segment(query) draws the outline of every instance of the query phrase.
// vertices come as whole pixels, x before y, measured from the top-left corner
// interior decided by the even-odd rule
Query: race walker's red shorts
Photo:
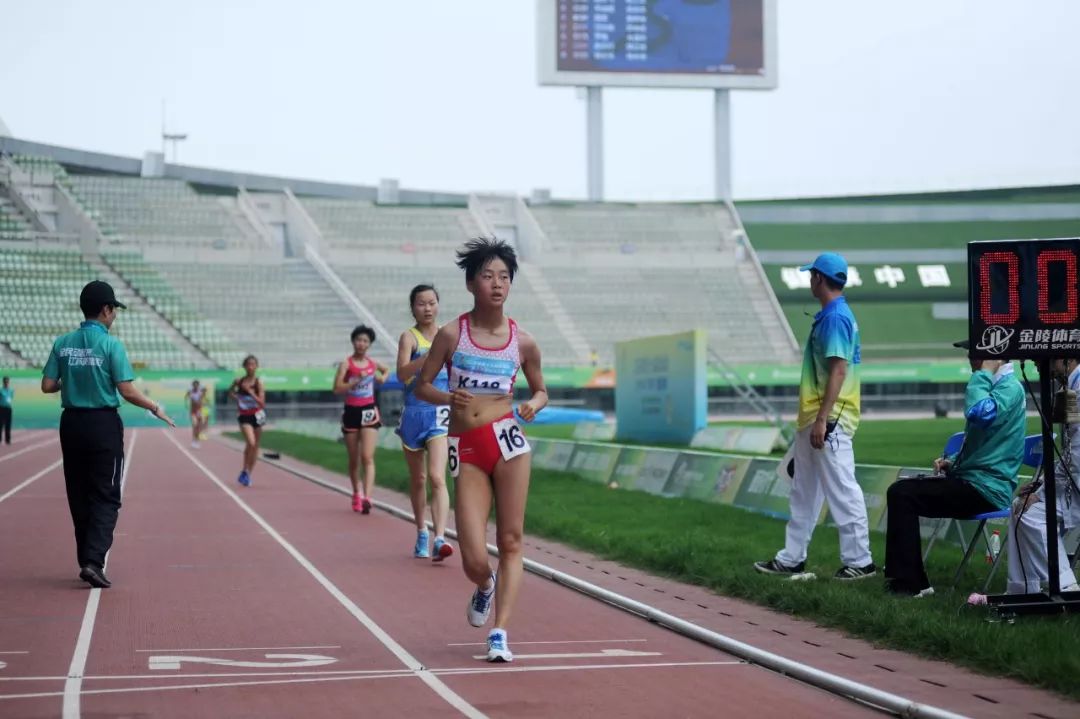
[[[509,460],[521,455],[529,453],[531,449],[525,436],[512,413],[508,413],[502,418],[460,434],[450,434],[448,440],[449,455],[448,459],[451,476],[457,478],[461,463],[469,464],[477,467],[490,477],[493,473],[500,459]]]

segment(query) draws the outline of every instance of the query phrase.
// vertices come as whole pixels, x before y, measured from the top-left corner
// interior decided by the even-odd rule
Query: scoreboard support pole
[[[1039,373],[1042,435],[1042,473],[1045,490],[1048,593],[989,595],[986,602],[1002,614],[1055,614],[1080,612],[1080,592],[1062,593],[1060,585],[1056,483],[1054,460],[1054,439],[1051,421],[1052,416],[1053,392],[1051,373],[1051,361],[1048,357],[1036,360]]]
[[[586,88],[586,115],[587,135],[586,139],[587,153],[587,176],[588,200],[594,202],[602,202],[604,198],[604,176],[603,115],[602,88],[598,86],[590,86]]]
[[[732,201],[731,158],[731,130],[730,91],[726,89],[714,89],[714,181],[715,199],[721,201]]]

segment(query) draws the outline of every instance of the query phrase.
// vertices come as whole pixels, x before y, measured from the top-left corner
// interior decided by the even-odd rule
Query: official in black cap
[[[160,407],[135,388],[133,371],[123,344],[108,333],[119,310],[127,307],[116,299],[113,288],[105,282],[93,281],[83,287],[79,302],[85,319],[77,330],[61,336],[55,342],[44,369],[41,388],[44,393],[60,392],[63,409],[60,424],[60,437],[68,502],[73,521],[80,578],[93,587],[106,588],[111,585],[104,572],[106,555],[111,547],[120,504],[124,456],[123,424],[118,412],[121,396],[129,403],[148,410],[170,426],[176,426]]]

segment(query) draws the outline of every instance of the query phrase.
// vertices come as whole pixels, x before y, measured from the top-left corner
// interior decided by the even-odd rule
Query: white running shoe
[[[509,663],[513,661],[513,655],[508,646],[508,639],[506,630],[495,628],[490,631],[487,639],[488,651],[486,659],[488,662],[499,663]]]
[[[496,574],[492,571],[491,578],[491,588],[486,591],[476,588],[467,606],[467,619],[470,624],[475,627],[481,627],[485,625],[489,619],[495,593],[496,579]]]

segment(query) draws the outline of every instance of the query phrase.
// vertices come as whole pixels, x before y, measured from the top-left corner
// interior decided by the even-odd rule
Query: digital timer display
[[[1050,357],[1080,356],[1080,278],[1078,274],[1080,239],[972,242],[968,244],[969,290],[969,338],[972,357],[979,358],[1035,359]]]

